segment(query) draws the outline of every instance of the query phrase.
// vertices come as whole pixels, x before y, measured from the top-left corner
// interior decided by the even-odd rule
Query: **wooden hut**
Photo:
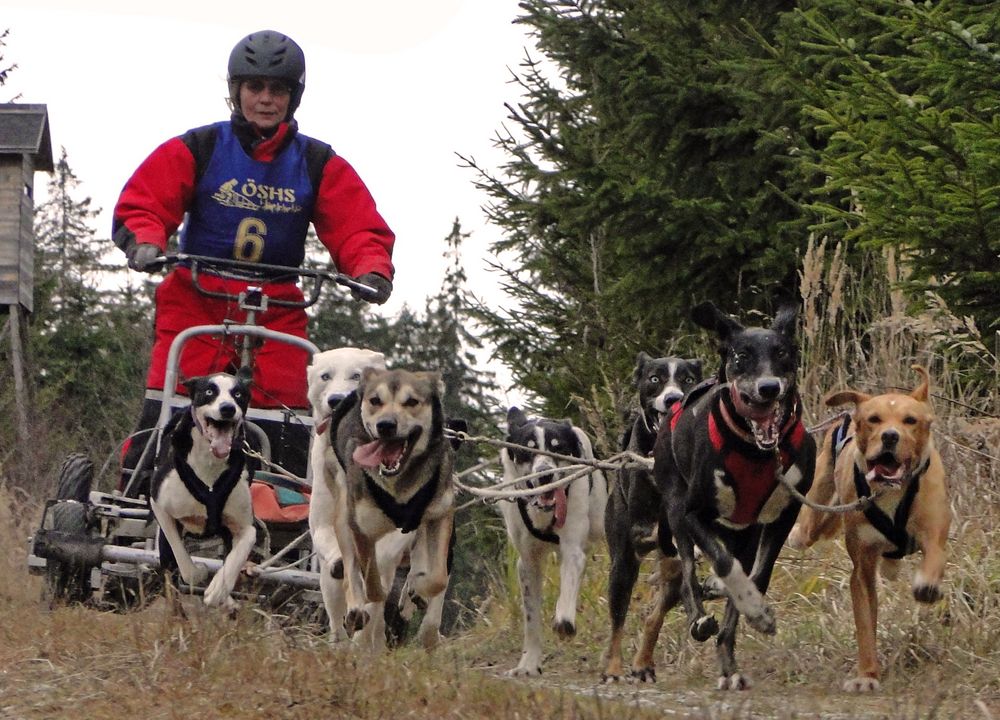
[[[32,312],[33,303],[34,241],[33,224],[34,198],[34,175],[36,171],[52,172],[54,169],[47,112],[45,104],[0,104],[0,306],[6,306],[13,311],[18,306],[26,312]]]

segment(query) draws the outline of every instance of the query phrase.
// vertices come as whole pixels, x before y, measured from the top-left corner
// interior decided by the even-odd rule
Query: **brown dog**
[[[833,536],[843,521],[846,548],[854,565],[850,583],[858,649],[858,674],[843,684],[848,692],[868,692],[878,690],[880,671],[876,651],[877,596],[876,577],[880,558],[889,559],[882,573],[891,578],[895,572],[896,560],[919,549],[924,555],[912,585],[914,598],[921,603],[932,603],[941,598],[940,586],[945,566],[945,545],[951,520],[944,470],[930,432],[934,414],[928,400],[929,377],[924,367],[913,365],[923,380],[909,395],[892,392],[875,396],[852,390],[838,391],[825,398],[828,407],[852,403],[856,406],[849,425],[828,432],[817,460],[815,481],[807,497],[822,504],[851,503],[866,495],[876,498],[866,509],[841,514],[823,513],[804,506],[787,542],[793,547],[806,548],[820,538]]]

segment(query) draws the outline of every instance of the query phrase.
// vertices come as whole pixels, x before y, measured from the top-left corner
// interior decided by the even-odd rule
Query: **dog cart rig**
[[[306,308],[317,302],[324,284],[331,281],[370,296],[375,290],[339,273],[178,254],[160,257],[163,266],[182,263],[190,267],[194,286],[204,295],[235,303],[246,315],[246,322],[195,326],[182,331],[170,346],[159,414],[154,427],[133,434],[133,441],[144,435],[145,443],[134,467],[123,467],[120,488],[109,493],[94,488],[94,465],[85,454],[73,453],[62,465],[55,498],[46,501],[40,525],[29,540],[28,568],[45,578],[43,597],[51,604],[82,602],[122,610],[140,607],[160,591],[160,561],[156,546],[157,525],[147,498],[149,478],[164,429],[174,412],[189,407],[189,399],[175,394],[182,348],[193,338],[211,336],[237,341],[242,366],[253,367],[255,348],[267,340],[302,348],[311,356],[319,350],[310,340],[259,326],[256,319],[269,305]],[[251,557],[259,562],[253,578],[242,577],[236,593],[259,599],[276,611],[293,610],[298,617],[318,620],[323,608],[319,592],[318,564],[313,557],[307,524],[308,500],[311,487],[308,475],[308,447],[303,447],[302,477],[293,474],[271,459],[274,436],[299,435],[304,446],[311,441],[312,416],[305,410],[255,408],[251,404],[244,422],[258,542]],[[205,566],[211,577],[221,565],[224,550],[221,538],[185,538],[194,561]],[[268,298],[266,284],[292,276],[310,281],[309,292],[302,301]],[[207,289],[198,279],[205,268],[222,277],[255,283],[237,295]],[[202,593],[205,587],[181,586],[183,592]],[[269,436],[264,425],[276,428]]]

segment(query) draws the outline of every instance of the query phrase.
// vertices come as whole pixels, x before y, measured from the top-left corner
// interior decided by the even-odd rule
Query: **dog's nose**
[[[894,429],[885,430],[881,435],[881,438],[884,449],[888,450],[894,448],[897,444],[900,437],[898,432]]]
[[[236,413],[236,406],[231,403],[223,403],[219,408],[219,412],[220,416],[224,419],[230,419],[234,417]]]
[[[397,428],[397,422],[393,419],[384,419],[386,420],[381,420],[376,423],[376,430],[379,436],[383,438],[392,438],[396,436]]]
[[[328,406],[331,410],[336,408],[339,403],[347,396],[343,393],[335,393],[328,396],[327,401]]]
[[[663,398],[664,404],[668,409],[676,402],[683,398],[683,393],[677,390],[671,390],[664,394]]]
[[[762,379],[757,382],[757,391],[760,398],[764,400],[773,400],[778,397],[781,389],[780,381],[776,378],[769,378],[767,379]]]

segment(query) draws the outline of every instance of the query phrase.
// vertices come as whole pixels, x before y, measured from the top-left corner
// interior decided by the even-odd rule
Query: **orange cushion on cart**
[[[253,509],[255,516],[265,522],[277,522],[294,523],[308,519],[309,506],[308,504],[309,494],[303,492],[306,502],[288,505],[280,504],[276,487],[263,482],[253,481],[250,485]]]

